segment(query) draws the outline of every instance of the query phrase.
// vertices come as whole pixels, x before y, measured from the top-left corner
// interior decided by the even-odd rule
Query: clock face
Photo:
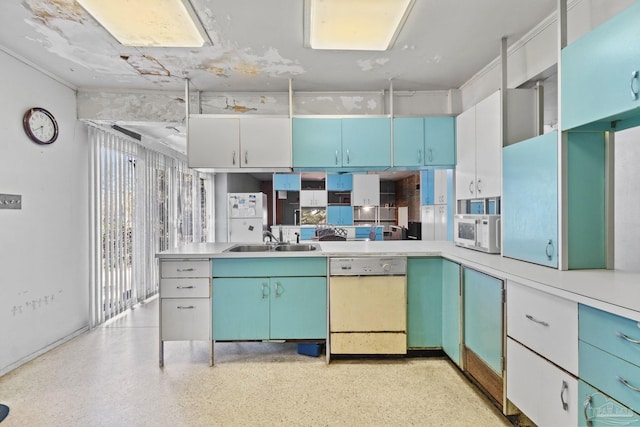
[[[30,138],[35,142],[39,144],[51,144],[57,139],[58,133],[58,127],[55,119],[52,114],[43,108],[36,107],[29,110],[25,113],[23,122],[25,131]]]

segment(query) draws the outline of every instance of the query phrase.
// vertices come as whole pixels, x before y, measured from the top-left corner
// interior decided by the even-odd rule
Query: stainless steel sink
[[[314,251],[319,249],[319,245],[315,244],[297,244],[283,243],[281,244],[237,244],[223,251],[224,252],[266,252],[275,251],[279,252],[300,251]]]
[[[284,244],[275,246],[275,251],[314,251],[319,249],[319,246],[316,244]]]
[[[266,252],[272,250],[272,245],[262,244],[238,244],[227,249],[223,252]]]

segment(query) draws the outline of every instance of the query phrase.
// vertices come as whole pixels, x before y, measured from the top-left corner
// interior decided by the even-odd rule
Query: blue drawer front
[[[634,365],[582,341],[579,341],[579,372],[580,378],[594,386],[635,411],[640,411],[640,392],[632,388],[640,389],[640,368]],[[622,382],[627,381],[627,386]]]
[[[287,277],[296,276],[326,276],[327,272],[327,265],[326,258],[322,257],[318,257],[308,258],[304,257],[294,258],[285,258],[268,257],[264,258],[237,258],[213,259],[213,277],[256,277],[283,276]]]
[[[580,409],[578,412],[578,425],[587,427],[587,417],[591,427],[610,426],[640,426],[640,416],[605,394],[582,381],[579,381],[578,388],[578,405]]]
[[[602,311],[586,305],[579,305],[579,337],[580,339],[638,366],[640,366],[640,344],[636,344],[628,340],[633,340],[640,341],[640,323],[620,316]],[[626,340],[622,335],[627,336]]]

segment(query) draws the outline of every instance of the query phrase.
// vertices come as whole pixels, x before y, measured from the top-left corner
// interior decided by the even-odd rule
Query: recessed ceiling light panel
[[[132,46],[155,47],[201,47],[205,42],[206,33],[200,23],[188,0],[76,0],[86,10],[109,32],[123,45]]]
[[[389,49],[393,44],[415,0],[305,0],[305,46],[315,49],[350,50],[371,50],[380,51]]]

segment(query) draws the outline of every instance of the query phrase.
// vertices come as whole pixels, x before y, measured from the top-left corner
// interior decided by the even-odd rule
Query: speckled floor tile
[[[9,405],[11,412],[1,427],[20,426],[304,426],[509,426],[508,421],[459,372],[447,359],[429,358],[335,360],[326,366],[324,357],[316,358],[297,354],[296,345],[289,343],[218,343],[215,352],[216,366],[208,367],[208,344],[204,342],[170,342],[165,344],[165,368],[158,368],[158,336],[157,301],[152,301],[110,323],[74,339],[0,378],[0,402]]]

